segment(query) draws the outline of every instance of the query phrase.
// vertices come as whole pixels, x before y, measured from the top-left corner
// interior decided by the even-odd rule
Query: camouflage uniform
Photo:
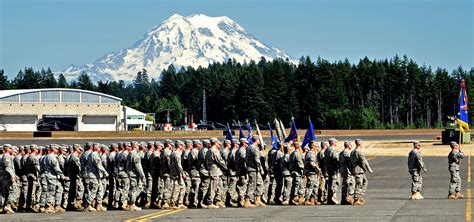
[[[192,185],[190,173],[190,169],[189,160],[188,162],[189,155],[192,149],[192,145],[193,145],[192,141],[188,140],[187,139],[185,143],[186,147],[185,150],[182,152],[181,161],[182,166],[184,175],[185,189],[184,201],[186,205],[189,205],[189,195],[191,191],[191,185]]]
[[[81,173],[85,167],[85,166],[81,165],[80,160],[80,156],[76,153],[72,153],[69,160],[69,166],[70,168],[69,175],[71,191],[70,198],[71,200],[75,200],[76,204],[76,207],[80,207],[81,203],[83,199],[85,188],[83,185],[82,175]],[[82,151],[82,147],[79,146],[79,147]],[[75,144],[76,148],[78,147]]]
[[[283,157],[284,159],[284,154],[281,150],[277,150],[272,156],[272,168],[275,180],[275,190],[274,201],[277,203],[281,203],[282,199],[283,183],[283,177],[281,164]]]
[[[245,158],[246,160],[246,149],[243,145],[236,151],[235,160],[236,167],[237,172],[236,172],[238,176],[237,189],[239,200],[239,201],[243,201],[245,197],[247,190],[248,183],[247,168]]]
[[[170,159],[171,151],[169,147],[168,146],[167,148],[165,143],[165,147],[161,152],[161,158],[160,156],[161,164],[161,177],[163,182],[162,189],[162,194],[161,199],[163,203],[167,205],[169,200],[170,200],[172,190],[172,185],[170,177]]]
[[[280,160],[280,164],[283,180],[283,187],[284,185],[283,192],[283,203],[287,205],[290,197],[292,185],[292,178],[290,170],[290,154],[283,154],[282,158]]]
[[[202,143],[196,139],[193,143],[194,147],[190,152],[188,155],[188,164],[190,169],[191,185],[189,198],[190,206],[198,207],[198,197],[200,182],[199,166],[198,161],[198,155],[199,151],[197,147]]]
[[[339,185],[339,156],[335,147],[331,146],[326,149],[325,155],[326,167],[328,175],[327,185],[328,191],[328,204],[336,204],[337,202],[336,193],[338,189]]]
[[[221,176],[220,176],[222,187],[223,188],[221,191],[221,197],[225,197],[226,192],[227,194],[228,185],[229,181],[228,180],[229,175],[227,170],[223,171]],[[220,155],[226,164],[227,164],[227,160],[230,152],[229,148],[224,145],[221,149],[220,151]],[[230,141],[228,141],[226,140],[225,144],[229,144],[230,146]]]
[[[127,170],[129,178],[130,184],[129,199],[128,197],[129,205],[135,206],[134,205],[134,204],[137,200],[137,198],[140,193],[140,189],[142,184],[141,182],[144,180],[145,176],[141,163],[141,159],[137,152],[138,151],[132,150],[129,154],[127,158]]]
[[[148,204],[151,202],[152,186],[153,183],[151,171],[151,157],[154,151],[154,142],[149,142],[148,145],[148,149],[143,158],[142,161],[143,170],[145,175],[145,186],[144,197],[145,201],[144,202]]]
[[[364,196],[368,185],[368,181],[366,176],[365,173],[367,171],[372,172],[372,169],[371,169],[369,164],[366,159],[364,154],[361,149],[356,147],[351,153],[351,159],[353,166],[353,170],[355,179],[355,183],[354,198],[356,200]]]
[[[50,153],[43,159],[45,168],[44,173],[44,179],[45,177],[47,182],[46,185],[46,190],[44,187],[42,191],[46,191],[46,204],[52,207],[55,203],[55,198],[57,203],[56,193],[57,189],[60,194],[59,196],[62,197],[62,190],[58,185],[59,183],[58,178],[62,178],[63,177],[63,173],[60,168],[59,163],[55,154],[51,153]]]
[[[221,178],[224,175],[222,171],[227,171],[227,166],[225,161],[222,157],[218,149],[216,143],[206,152],[206,162],[209,174],[210,182],[210,190],[209,197],[211,206],[214,203],[219,203],[222,207],[222,194],[223,186]],[[214,143],[217,141],[211,141]]]
[[[273,148],[268,151],[266,159],[266,164],[268,173],[267,174],[268,180],[267,189],[266,196],[267,194],[267,199],[268,201],[273,203],[275,199],[276,182],[274,174],[274,169],[273,171],[274,166],[273,162],[276,154],[278,150]]]
[[[354,177],[352,173],[352,169],[353,169],[352,163],[350,155],[351,154],[349,149],[345,148],[339,155],[340,165],[340,172],[342,181],[341,192],[341,200],[346,203],[353,203],[354,185],[355,187],[354,181]]]
[[[183,179],[184,175],[184,169],[183,171],[181,160],[182,152],[178,147],[179,144],[181,147],[179,140],[176,145],[177,148],[171,152],[170,159],[170,177],[172,184],[172,192],[170,204],[171,207],[175,206],[179,206],[183,205],[185,190],[185,183]]]
[[[304,165],[304,172],[307,178],[306,189],[305,200],[308,201],[312,198],[317,199],[318,192],[319,188],[320,176],[321,171],[318,165],[317,157],[317,153],[314,151],[310,150],[305,156]]]
[[[463,159],[465,154],[456,150],[452,150],[449,154],[448,157],[449,171],[451,176],[449,188],[449,195],[460,193],[461,189],[461,181],[462,181],[460,177],[460,165],[461,159]]]
[[[115,162],[115,172],[117,176],[117,184],[115,200],[119,203],[121,204],[122,208],[126,206],[128,202],[128,194],[130,187],[130,181],[127,172],[127,158],[129,153],[127,150],[123,150],[117,154]]]
[[[420,192],[422,189],[422,181],[421,170],[427,171],[426,170],[421,154],[418,149],[414,149],[409,153],[408,160],[408,168],[412,178],[412,184],[411,188],[412,192]]]
[[[328,190],[326,185],[327,185],[328,176],[326,166],[326,162],[325,153],[327,149],[328,148],[322,145],[321,146],[322,149],[317,153],[317,157],[318,163],[320,167],[321,171],[320,182],[320,184],[318,192],[318,200],[319,202],[323,202],[327,201],[327,190]]]
[[[161,190],[161,180],[160,182],[161,176],[161,164],[160,159],[161,151],[159,147],[163,146],[162,145],[160,142],[156,143],[155,142],[156,149],[152,154],[150,158],[150,168],[152,179],[152,186],[151,199],[150,199],[156,206],[158,197],[162,198],[160,194]]]
[[[106,169],[109,175],[108,181],[109,180],[108,202],[111,207],[114,200],[117,205],[119,203],[118,199],[115,199],[117,186],[117,176],[118,176],[115,171],[115,162],[117,154],[117,152],[112,149],[118,145],[115,144],[111,144],[110,147],[110,152],[108,156],[107,157],[107,167]],[[117,208],[119,206],[113,206]]]
[[[198,169],[200,174],[201,182],[199,190],[198,201],[199,199],[199,203],[202,207],[206,207],[202,205],[206,205],[210,202],[208,194],[209,184],[209,175],[206,162],[206,158],[205,158],[208,151],[208,148],[205,146],[209,143],[206,142],[204,146],[199,150],[198,155]]]
[[[24,149],[28,151],[22,156],[21,161],[22,174],[21,177],[21,189],[20,206],[25,209],[27,207],[28,191],[29,188],[28,183],[28,175],[27,177],[28,172],[27,159],[28,159],[30,154],[28,150],[30,149],[27,147]]]
[[[291,173],[292,180],[292,184],[290,197],[293,201],[296,198],[302,198],[305,192],[304,187],[303,178],[304,162],[301,153],[297,150],[295,150],[290,154],[289,159],[289,165]]]
[[[64,157],[64,163],[63,161],[62,165],[60,161],[60,166],[64,176],[62,180],[63,190],[62,200],[61,207],[65,209],[67,208],[69,202],[70,202],[69,198],[70,186],[70,176],[69,178],[70,172],[69,174],[70,168],[70,162],[71,154],[69,154]]]
[[[104,175],[109,176],[106,170],[102,164],[101,159],[97,151],[93,151],[88,155],[87,159],[87,163],[85,167],[86,176],[85,181],[88,186],[87,188],[88,194],[85,200],[85,207],[89,206],[93,203],[94,199],[98,205],[102,205],[102,196],[99,194],[102,194],[104,189],[100,180]]]
[[[238,201],[238,197],[236,188],[238,180],[235,160],[236,152],[238,148],[231,148],[229,155],[226,162],[228,169],[229,181],[226,194],[226,204],[229,205],[234,205],[232,204]],[[238,141],[234,141],[234,144],[238,144]]]
[[[12,195],[14,191],[15,171],[14,166],[13,159],[9,153],[5,152],[0,158],[0,175],[1,179],[0,188],[0,207],[4,207],[7,208],[13,204],[14,204],[14,200],[12,196]],[[14,211],[9,211],[12,212]]]

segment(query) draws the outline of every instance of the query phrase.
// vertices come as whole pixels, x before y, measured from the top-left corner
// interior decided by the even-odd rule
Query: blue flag
[[[240,121],[239,122],[239,131],[240,129],[239,135],[239,139],[242,138],[246,138],[246,137],[244,133],[241,126]]]
[[[285,138],[285,142],[288,142],[294,140],[292,141],[296,141],[298,140],[298,136],[297,129],[295,123],[294,118],[292,118],[292,124],[291,128],[290,133],[286,139]]]
[[[316,140],[316,135],[315,137],[313,125],[310,118],[309,119],[309,126],[304,138],[304,139],[302,143],[302,147],[304,148],[306,144],[308,144],[310,141],[315,140]]]
[[[458,117],[456,120],[459,126],[460,131],[463,132],[469,131],[468,109],[468,98],[466,92],[466,87],[465,80],[462,80],[461,87],[461,89],[459,97],[459,110]]]
[[[273,148],[276,149],[278,148],[278,140],[276,136],[275,136],[271,127],[270,123],[268,123],[269,130],[271,134],[271,143]]]
[[[250,121],[249,123],[247,119],[247,122],[246,127],[249,132],[247,140],[248,140],[248,144],[250,145],[253,144],[252,135],[253,135],[252,132],[252,127],[250,123]]]
[[[227,127],[226,138],[224,139],[229,140],[230,140],[232,143],[233,139],[232,133],[228,124],[227,123]]]

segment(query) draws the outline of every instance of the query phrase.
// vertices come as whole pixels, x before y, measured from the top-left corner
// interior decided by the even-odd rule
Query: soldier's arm
[[[57,175],[62,177],[63,175],[64,177],[63,173],[60,168],[59,161],[58,162],[57,158],[52,158],[51,163],[56,174]]]
[[[252,151],[252,153],[255,155],[253,156],[257,166],[257,170],[259,171],[263,171],[262,165],[260,159],[260,153],[257,148],[253,148]]]
[[[181,173],[179,174],[183,176],[184,175],[184,171],[182,167],[181,161],[181,157],[179,156],[175,156],[178,170],[179,173]]]
[[[93,162],[101,173],[103,173],[107,178],[108,174],[103,165],[100,157],[96,155],[94,155],[93,158]]]
[[[141,178],[144,178],[145,176],[141,163],[141,160],[139,156],[137,155],[134,159],[134,164],[135,168],[138,172]]]
[[[367,171],[372,174],[373,172],[373,171],[370,166],[366,158],[365,159],[365,154],[361,152],[359,154],[360,161],[362,164],[363,169]]]
[[[221,153],[215,153],[214,157],[215,159],[215,160],[223,170],[227,170],[227,166],[226,162],[222,157],[220,154]]]
[[[310,161],[309,163],[312,168],[315,169],[316,174],[319,174],[321,171],[317,163],[317,154],[315,155],[311,155],[310,157]]]
[[[4,158],[4,164],[5,170],[7,173],[9,178],[14,179],[15,175],[15,170],[13,165],[12,160],[11,158]]]
[[[422,159],[422,157],[420,153],[417,153],[417,160],[420,167],[425,173],[427,170],[424,163]]]

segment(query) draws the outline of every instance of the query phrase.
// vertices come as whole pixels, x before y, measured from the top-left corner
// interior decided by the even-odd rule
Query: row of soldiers
[[[326,142],[311,141],[304,149],[298,142],[280,143],[274,148],[266,149],[256,134],[250,143],[244,138],[237,140],[226,140],[222,143],[216,138],[201,140],[172,141],[128,142],[106,145],[88,142],[83,146],[76,144],[71,146],[52,144],[43,148],[34,144],[18,147],[7,144],[0,148],[0,205],[5,213],[12,214],[16,211],[25,211],[50,213],[68,210],[103,211],[110,209],[118,209],[132,211],[153,207],[164,209],[246,207],[244,208],[263,207],[267,204],[298,205],[338,204],[336,193],[341,183],[341,204],[350,204],[363,205],[367,181],[365,174],[372,171],[362,151],[362,140],[356,140],[354,150],[351,142],[345,141],[342,153],[336,150],[337,140],[333,138]]]

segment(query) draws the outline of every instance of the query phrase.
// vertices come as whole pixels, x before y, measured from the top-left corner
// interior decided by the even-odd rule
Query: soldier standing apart
[[[352,173],[353,165],[352,167],[351,154],[352,145],[350,141],[345,141],[344,144],[344,150],[339,154],[340,166],[340,172],[342,181],[341,194],[341,204],[346,205],[352,205],[354,202],[353,196],[354,192],[354,177]]]
[[[351,158],[353,166],[353,170],[355,180],[354,201],[354,205],[364,205],[365,201],[364,197],[368,185],[368,181],[366,177],[365,172],[367,171],[372,174],[373,172],[362,150],[362,140],[356,139],[355,141],[356,147],[351,153]]]
[[[208,206],[209,209],[218,208],[225,208],[225,204],[222,200],[223,186],[221,177],[225,174],[223,172],[227,171],[227,165],[225,161],[222,157],[219,149],[221,145],[220,141],[216,138],[211,138],[210,143],[211,141],[211,147],[206,154],[206,163],[208,167],[209,172],[210,186],[209,195],[210,203]]]
[[[191,183],[191,187],[189,197],[190,206],[195,208],[198,207],[198,197],[200,182],[200,177],[198,161],[198,155],[200,150],[202,146],[201,141],[197,140],[193,140],[193,148],[190,152],[188,156],[188,163],[190,170]]]
[[[449,190],[448,199],[461,199],[465,196],[460,193],[461,189],[461,180],[462,182],[460,175],[460,165],[461,159],[465,158],[464,157],[464,154],[460,149],[459,145],[455,142],[451,142],[450,145],[451,149],[452,149],[448,156],[449,171],[451,176]]]
[[[182,167],[181,159],[182,157],[182,153],[184,149],[184,141],[177,140],[175,144],[175,150],[173,150],[170,156],[170,176],[172,183],[172,194],[170,204],[171,209],[187,209],[183,204],[185,192],[185,184],[184,180],[185,178],[184,171]]]
[[[141,158],[138,154],[139,147],[137,142],[132,142],[132,149],[128,156],[127,161],[127,171],[129,175],[130,185],[129,197],[128,201],[129,205],[128,211],[138,211],[142,209],[138,207],[135,204],[135,203],[140,192],[141,185],[141,181],[144,181],[145,177],[141,163]]]
[[[307,178],[306,188],[305,201],[305,205],[319,205],[317,198],[319,188],[320,178],[321,171],[318,165],[317,154],[320,149],[316,141],[310,141],[308,147],[310,148],[309,152],[305,155],[304,166],[304,172]]]
[[[303,151],[298,141],[293,143],[295,150],[290,154],[289,159],[289,163],[292,180],[291,194],[290,197],[292,199],[291,203],[295,205],[303,204],[304,202],[304,186],[303,179],[304,163],[302,155]]]
[[[329,141],[329,145],[330,145],[327,149],[325,153],[326,162],[326,166],[328,175],[327,185],[328,189],[328,199],[327,203],[331,205],[338,204],[337,200],[336,195],[339,185],[339,157],[338,153],[336,149],[337,145],[337,140],[334,138],[330,138]]]
[[[408,168],[412,178],[412,184],[411,189],[412,193],[411,198],[413,200],[419,200],[423,199],[423,197],[420,192],[421,192],[422,188],[422,181],[421,170],[422,170],[427,173],[427,170],[423,161],[422,158],[421,151],[420,153],[421,146],[420,142],[416,141],[412,143],[414,147],[409,153],[408,158]]]
[[[252,145],[247,148],[246,155],[246,159],[245,161],[247,166],[248,176],[248,187],[246,197],[246,202],[249,202],[255,198],[255,206],[260,207],[265,207],[265,204],[261,200],[261,196],[263,193],[263,181],[262,176],[264,173],[260,159],[260,150],[259,146],[261,146],[261,142],[258,135],[252,135],[252,139],[253,141]]]

